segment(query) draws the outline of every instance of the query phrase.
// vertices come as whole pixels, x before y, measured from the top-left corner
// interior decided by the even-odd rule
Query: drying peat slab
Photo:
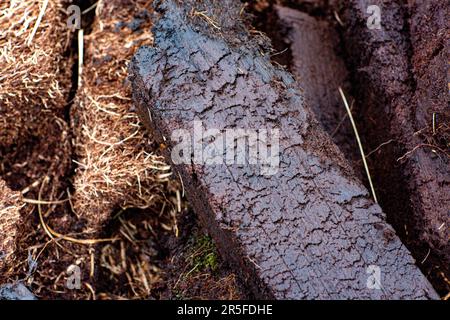
[[[450,290],[448,279],[450,273],[449,212],[450,205],[449,146],[449,127],[450,111],[448,103],[447,69],[449,32],[446,14],[449,4],[444,1],[411,1],[402,5],[394,1],[385,1],[381,7],[382,21],[380,30],[370,30],[366,25],[368,16],[362,8],[367,8],[369,1],[353,0],[336,10],[344,24],[342,28],[342,38],[345,45],[347,61],[352,73],[354,94],[356,100],[354,112],[365,120],[361,132],[366,138],[368,150],[386,144],[372,155],[369,160],[381,205],[388,214],[388,220],[394,226],[407,247],[414,253],[422,268],[438,291],[445,295]]]
[[[436,293],[415,265],[409,253],[386,222],[380,208],[372,202],[367,191],[355,177],[338,149],[320,127],[297,89],[297,84],[290,74],[272,65],[260,44],[266,44],[268,39],[257,36],[250,37],[239,16],[242,10],[240,1],[183,1],[181,6],[174,1],[159,3],[156,9],[161,15],[155,28],[155,48],[143,47],[136,54],[130,67],[134,98],[146,123],[166,147],[166,159],[175,161],[174,169],[180,174],[192,205],[215,240],[221,253],[234,267],[257,298],[301,299],[401,298],[418,299],[437,298]],[[221,133],[242,129],[259,134],[259,155],[247,158],[252,162],[263,157],[263,142],[270,144],[270,161],[251,165],[232,164],[239,160],[228,156],[229,149],[220,147],[221,136],[215,133],[214,139],[207,139],[209,149],[201,150],[205,141],[197,136],[200,125],[204,130],[217,129]],[[182,157],[171,157],[171,151],[179,142],[172,140],[174,134],[190,146],[189,136],[194,136],[194,158],[186,151]],[[379,290],[366,272],[380,267],[381,285]],[[254,143],[249,143],[246,149],[254,151]]]

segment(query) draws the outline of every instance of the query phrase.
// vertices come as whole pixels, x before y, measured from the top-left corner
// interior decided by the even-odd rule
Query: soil
[[[265,53],[264,36],[250,35],[241,19],[241,3],[230,0],[217,4],[208,0],[201,4],[185,1],[182,6],[174,1],[166,1],[156,6],[160,16],[154,29],[155,47],[143,47],[136,54],[130,68],[134,99],[152,134],[168,147],[164,150],[167,161],[173,160],[171,153],[176,143],[173,134],[182,130],[184,137],[195,134],[195,122],[200,121],[205,129],[218,129],[220,133],[205,144],[215,143],[216,152],[206,156],[215,157],[216,165],[205,164],[198,160],[197,150],[183,152],[187,162],[174,162],[174,170],[180,174],[191,204],[215,240],[221,253],[234,267],[245,284],[257,298],[300,299],[367,299],[438,298],[431,286],[414,264],[414,260],[387,223],[378,205],[373,203],[367,191],[355,177],[343,156],[318,124],[290,74],[271,64],[270,56]],[[220,162],[226,157],[223,146],[219,148],[224,130],[244,128],[256,131],[263,128],[269,132],[279,129],[280,167],[268,175],[261,163],[257,165]],[[382,290],[371,290],[366,285],[366,271],[369,265],[379,265],[385,275]],[[200,13],[207,9],[210,15],[206,18]],[[195,144],[205,145],[194,136]]]
[[[9,265],[9,263],[13,257],[15,250],[15,237],[17,233],[17,225],[20,219],[20,210],[23,204],[20,201],[20,193],[11,191],[7,186],[4,181],[0,180],[0,272],[7,272],[5,267]]]
[[[122,213],[122,220],[115,220],[106,228],[111,231],[103,236],[107,237],[116,236],[125,231],[123,220],[127,222],[128,226],[134,226],[138,229],[134,234],[135,241],[132,245],[121,243],[112,244],[101,248],[101,266],[96,281],[96,287],[99,299],[118,299],[126,297],[136,299],[194,299],[199,300],[214,299],[233,300],[246,298],[245,289],[241,287],[232,271],[227,264],[217,253],[214,244],[207,234],[199,226],[195,214],[189,209],[184,210],[177,218],[180,228],[177,234],[169,232],[163,228],[161,222],[171,223],[160,219],[148,219],[149,213],[144,211],[135,209]],[[143,266],[146,273],[151,274],[146,285],[135,280],[143,277],[133,275],[133,268],[120,266],[124,250],[126,251],[128,265],[135,264],[136,268]],[[109,263],[115,259],[117,264]]]
[[[161,206],[166,202],[169,207],[174,205],[166,200],[177,187],[169,178],[171,169],[155,151],[157,147],[150,136],[146,134],[132,105],[130,87],[127,83],[127,64],[139,46],[152,44],[151,27],[152,23],[151,14],[147,1],[124,2],[110,1],[102,4],[97,11],[90,32],[83,35],[84,49],[83,69],[74,102],[70,109],[70,120],[73,139],[75,165],[72,179],[73,187],[72,202],[74,211],[79,218],[86,221],[87,226],[94,230],[98,230],[111,219],[111,214],[120,208],[141,208]],[[136,26],[132,25],[134,21],[140,21]]]
[[[58,13],[67,3],[62,0],[58,0],[48,6],[48,19],[43,21],[41,27],[35,35],[33,44],[25,46],[26,37],[16,30],[23,26],[20,17],[36,9],[36,5],[28,1],[18,6],[11,19],[5,22],[2,15],[2,23],[6,23],[5,30],[1,37],[1,45],[5,49],[5,53],[0,62],[5,73],[9,76],[2,81],[0,112],[0,174],[12,189],[21,191],[46,175],[55,180],[53,185],[58,185],[60,178],[66,174],[70,164],[70,138],[69,131],[65,118],[66,101],[70,87],[70,65],[74,62],[66,45],[69,40],[62,24],[62,17]],[[1,10],[7,10],[7,3],[2,3]],[[49,193],[57,193],[61,191],[50,188]],[[53,44],[48,45],[47,41]]]

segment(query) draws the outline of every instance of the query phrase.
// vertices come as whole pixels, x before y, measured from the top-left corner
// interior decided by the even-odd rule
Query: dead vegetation
[[[163,162],[162,158],[154,153],[151,139],[147,136],[131,103],[131,92],[127,82],[127,63],[140,45],[151,44],[152,40],[147,1],[138,1],[135,5],[119,7],[114,1],[101,3],[96,10],[97,16],[92,33],[84,37],[86,51],[80,87],[71,113],[77,169],[75,173],[73,202],[76,215],[85,218],[91,226],[99,226],[107,220],[114,209],[139,208],[147,208],[158,202],[164,202],[164,186],[170,176],[170,167]],[[139,31],[134,30],[133,23],[137,24]]]
[[[75,192],[72,199],[74,213],[86,222],[89,230],[96,230],[108,223],[113,224],[111,236],[119,241],[103,244],[98,248],[99,256],[100,277],[110,284],[106,287],[100,284],[98,299],[132,298],[150,298],[154,286],[161,281],[160,271],[156,263],[157,250],[155,246],[156,230],[176,233],[176,214],[183,208],[177,183],[170,180],[170,168],[155,152],[155,146],[146,133],[132,107],[130,88],[127,84],[127,64],[140,45],[151,44],[152,40],[148,1],[138,1],[132,5],[121,6],[116,0],[98,3],[92,32],[82,39],[85,48],[83,66],[77,95],[71,110],[71,115],[75,152],[74,161],[76,166],[73,184]]]
[[[422,143],[416,145],[415,147],[408,151],[396,161],[404,161],[413,155],[416,150],[424,148],[428,150],[440,158],[446,160],[450,159],[450,114],[432,112],[431,119],[429,125],[413,134],[421,139]]]
[[[177,239],[178,231],[177,219],[186,209],[179,183],[172,178],[170,168],[158,154],[160,146],[155,144],[142,126],[132,105],[130,88],[127,81],[127,64],[140,45],[152,44],[150,9],[151,1],[100,1],[86,10],[96,17],[91,29],[76,33],[66,27],[66,9],[72,1],[35,1],[7,1],[1,3],[0,66],[5,71],[0,78],[0,175],[7,183],[0,182],[0,251],[6,252],[4,270],[0,275],[0,283],[14,283],[20,280],[29,287],[38,298],[91,299],[142,299],[160,296],[158,290],[165,283],[163,267],[172,262],[161,256],[158,239],[169,236]],[[68,289],[69,278],[78,267],[81,274],[80,288]],[[71,75],[75,63],[80,65],[78,79]],[[75,87],[77,91],[74,101],[69,101],[70,87]]]
[[[66,123],[68,108],[68,92],[72,84],[70,74],[74,59],[64,55],[65,48],[70,50],[72,33],[65,26],[65,8],[70,2],[29,1],[19,4],[13,1],[4,9],[4,30],[16,30],[25,20],[30,19],[30,36],[20,33],[13,37],[8,33],[1,37],[7,43],[3,63],[11,75],[2,84],[2,135],[2,168],[2,173],[6,179],[25,195],[23,204],[27,203],[19,227],[20,233],[15,240],[17,244],[17,258],[10,261],[11,273],[1,275],[6,281],[25,280],[39,297],[51,298],[61,296],[66,298],[97,299],[96,282],[101,267],[110,272],[107,280],[112,281],[118,274],[111,261],[117,247],[121,253],[127,251],[120,261],[128,266],[119,275],[127,274],[126,290],[121,290],[122,282],[108,293],[122,292],[123,298],[146,297],[155,278],[151,273],[154,267],[146,255],[144,245],[134,254],[128,250],[137,240],[130,222],[118,217],[122,225],[109,231],[102,229],[115,212],[132,207],[147,208],[152,215],[142,215],[140,223],[149,224],[150,220],[160,221],[168,231],[174,231],[176,207],[181,209],[181,199],[169,184],[170,168],[152,151],[150,138],[145,137],[137,116],[131,109],[129,89],[125,87],[127,62],[139,45],[152,40],[150,33],[133,32],[124,25],[121,31],[116,29],[116,24],[133,17],[134,11],[144,10],[141,3],[137,6],[128,5],[121,11],[117,3],[108,2],[106,7],[100,3],[97,8],[98,16],[92,33],[84,39],[86,43],[86,72],[81,75],[76,99],[72,106],[72,129]],[[66,280],[75,265],[82,271],[82,287],[77,290],[68,290]],[[76,167],[72,184],[70,171]],[[40,21],[36,29],[31,22]],[[76,153],[72,153],[71,136]],[[99,237],[108,232],[112,237]],[[8,237],[9,247],[14,239]],[[6,16],[18,18],[6,20]]]
[[[161,274],[163,282],[160,285],[159,294],[158,298],[165,299],[193,299],[197,300],[210,299],[233,300],[246,298],[246,294],[240,287],[236,275],[228,271],[223,263],[225,263],[218,254],[217,249],[210,236],[204,234],[197,224],[191,211],[185,211],[179,216],[180,226],[180,232],[179,237],[170,236],[167,238],[163,238],[165,244],[163,250],[168,250],[171,254],[165,258],[164,267]]]
[[[65,25],[64,8],[70,1],[28,1],[3,1],[0,5],[0,66],[2,73],[0,80],[0,174],[10,188],[29,199],[36,199],[38,191],[45,177],[49,177],[49,182],[43,191],[46,199],[60,199],[67,184],[62,180],[70,168],[70,154],[69,127],[64,118],[64,112],[71,85],[71,57],[65,53],[71,41]],[[15,232],[9,235],[13,238],[15,251],[7,266],[8,271],[0,274],[2,281],[10,279],[14,280],[25,277],[22,273],[29,275],[33,268],[31,249],[37,243],[35,237],[40,231],[34,217],[34,204],[25,205],[24,199],[19,198],[20,215]],[[11,206],[7,212],[2,212],[4,217],[13,216],[18,217]]]
[[[2,108],[9,107],[13,110],[18,104],[38,106],[48,109],[59,109],[64,108],[65,96],[70,78],[66,76],[68,63],[63,54],[69,43],[70,38],[65,25],[64,17],[61,13],[64,9],[67,1],[24,0],[26,1],[3,1],[0,5],[0,47],[2,48],[0,56],[0,64],[2,68],[2,75],[0,79],[0,95],[2,103]],[[44,19],[37,19],[43,8]]]

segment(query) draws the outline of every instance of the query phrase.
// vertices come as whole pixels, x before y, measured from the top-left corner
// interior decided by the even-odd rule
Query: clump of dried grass
[[[21,142],[26,136],[27,127],[30,122],[36,122],[43,109],[56,110],[62,110],[66,104],[65,100],[70,87],[70,68],[68,60],[62,55],[69,42],[69,35],[66,28],[64,11],[68,1],[26,0],[20,1],[12,0],[0,2],[0,68],[1,72],[0,79],[0,146],[8,146]]]
[[[71,84],[71,59],[64,55],[70,39],[66,23],[65,7],[72,1],[68,0],[49,1],[45,0],[27,0],[21,1],[12,0],[0,2],[0,76],[0,173],[14,189],[24,188],[48,174],[53,180],[51,191],[53,197],[57,191],[60,178],[67,172],[70,165],[70,151],[69,128],[64,119],[64,113]]]
[[[45,13],[30,46],[26,46],[33,28],[32,24],[23,32],[9,46],[18,50],[15,69],[13,60],[0,56],[0,66],[14,69],[6,83],[0,76],[0,157],[0,172],[10,183],[24,180],[14,188],[21,189],[31,210],[23,209],[20,234],[15,242],[19,256],[10,266],[15,270],[7,277],[25,279],[36,295],[44,298],[61,297],[78,299],[113,298],[144,298],[149,296],[154,287],[161,279],[152,254],[151,239],[157,237],[153,230],[158,227],[167,232],[176,231],[176,212],[182,210],[181,199],[177,184],[169,182],[170,168],[154,152],[155,146],[150,146],[151,140],[146,134],[132,108],[130,88],[126,86],[127,64],[137,47],[152,42],[147,14],[141,15],[148,3],[122,0],[99,2],[97,10],[98,16],[93,32],[84,39],[86,45],[85,62],[76,99],[71,110],[73,141],[76,152],[73,159],[77,167],[73,180],[74,194],[66,193],[67,182],[62,179],[68,177],[70,166],[70,130],[63,118],[69,84],[65,84],[71,60],[63,57],[63,49],[60,45],[69,41],[63,21],[62,1],[49,1]],[[0,5],[3,14],[12,8],[24,16],[32,15],[35,22],[45,1],[25,1],[19,5]],[[67,267],[75,264],[82,269],[82,290],[69,290],[66,285]],[[109,220],[114,208],[148,208],[134,221],[128,220],[126,213]],[[124,25],[135,17],[147,21],[138,28],[146,32],[133,32],[134,27]],[[86,239],[96,239],[100,232],[118,241],[105,243]],[[29,65],[26,56],[37,50],[43,55],[36,54],[37,64]],[[113,283],[115,287],[96,292],[106,283]],[[105,222],[109,224],[108,228],[100,229]],[[1,41],[8,41],[3,32]],[[119,221],[119,227],[110,227]]]
[[[155,241],[160,236],[161,223],[172,223],[169,221],[165,221],[170,215],[165,214],[164,217],[145,215],[128,212],[128,213],[118,219],[118,226],[115,232],[120,239],[118,242],[106,244],[100,249],[100,263],[102,276],[113,289],[108,291],[104,286],[99,293],[98,298],[103,299],[118,299],[122,298],[133,299],[147,299],[153,295],[155,287],[159,286],[163,282],[161,269],[157,266],[159,252]]]
[[[98,246],[99,258],[96,269],[99,274],[96,297],[102,299],[137,299],[148,298],[162,281],[161,274],[156,262],[158,253],[154,245],[161,232],[177,232],[176,216],[184,207],[178,185],[168,179],[171,175],[170,168],[156,152],[158,148],[147,134],[134,109],[131,99],[131,89],[127,81],[128,64],[136,50],[143,45],[150,45],[152,41],[149,1],[99,1],[96,10],[96,19],[91,33],[84,36],[83,45],[85,49],[81,77],[76,99],[71,111],[72,126],[76,156],[74,160],[77,166],[73,181],[74,192],[72,196],[73,212],[88,223],[88,230],[98,230],[108,222],[107,234],[119,240]],[[112,213],[119,210],[113,218]]]
[[[20,193],[11,191],[6,185],[4,181],[0,179],[0,270],[5,271],[1,273],[8,273],[8,271],[3,269],[7,267],[12,258],[15,251],[15,239],[17,232],[17,225],[20,219],[20,211],[24,205],[21,201],[21,197]]]
[[[127,65],[136,50],[142,45],[151,43],[150,23],[148,15],[149,5],[148,1],[137,1],[124,6],[121,1],[101,1],[96,8],[97,19],[94,24],[92,33],[84,37],[85,58],[81,83],[72,112],[72,126],[76,137],[74,143],[77,155],[77,167],[74,182],[75,193],[73,199],[75,213],[88,221],[89,225],[95,228],[103,224],[116,208],[147,208],[158,202],[164,202],[165,185],[170,175],[170,167],[164,163],[161,157],[153,153],[151,146],[152,141],[147,135],[132,107],[131,91],[127,81]],[[128,25],[130,23],[139,23],[138,32]]]

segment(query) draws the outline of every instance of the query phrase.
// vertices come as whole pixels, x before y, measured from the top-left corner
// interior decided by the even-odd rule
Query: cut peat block
[[[384,143],[390,142],[371,155],[368,160],[371,167],[380,202],[388,216],[388,221],[394,226],[407,247],[413,252],[423,271],[441,294],[447,294],[450,289],[450,260],[449,223],[450,219],[449,128],[450,110],[448,100],[448,48],[449,38],[447,14],[449,10],[449,3],[444,1],[410,1],[401,5],[395,1],[384,1],[380,6],[382,17],[381,30],[367,28],[368,16],[365,12],[371,1],[353,0],[336,10],[344,23],[342,35],[349,67],[352,73],[355,101],[355,113],[365,120],[360,132],[365,136],[367,148],[374,150]]]
[[[175,160],[174,168],[180,175],[192,205],[215,240],[219,250],[240,275],[256,298],[299,299],[419,299],[439,298],[434,290],[415,264],[414,260],[395,234],[378,205],[374,204],[365,188],[354,176],[346,160],[317,122],[290,74],[271,64],[269,55],[263,55],[268,40],[259,35],[250,35],[240,17],[242,6],[240,1],[184,1],[181,5],[174,1],[158,2],[159,19],[154,29],[155,47],[143,47],[136,54],[130,67],[134,99],[147,125],[166,146],[166,158],[171,161],[171,152],[178,141],[172,141],[172,134],[193,135],[198,120],[205,129],[231,130],[238,129],[279,133],[279,140],[272,140],[271,148],[279,141],[279,167],[269,169],[263,165],[205,164],[187,154],[188,165]],[[217,147],[217,156],[225,158],[225,154]]]

